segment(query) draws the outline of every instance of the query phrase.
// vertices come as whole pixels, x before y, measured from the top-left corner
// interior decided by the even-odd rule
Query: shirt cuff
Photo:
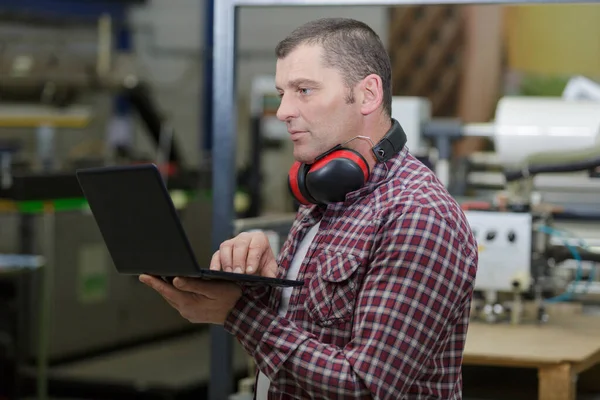
[[[258,290],[252,288],[243,290],[242,296],[238,300],[226,318],[224,325],[225,331],[233,335],[238,339],[249,355],[253,356],[264,333],[265,329],[261,327],[258,318],[260,312],[260,308],[267,308],[266,304],[267,296]]]
[[[296,324],[278,315],[250,293],[244,293],[238,301],[228,316],[224,324],[224,329],[236,337],[247,353],[255,359],[259,370],[265,374],[273,382],[275,377],[282,365],[297,348],[303,342],[311,337],[308,333],[298,328]]]

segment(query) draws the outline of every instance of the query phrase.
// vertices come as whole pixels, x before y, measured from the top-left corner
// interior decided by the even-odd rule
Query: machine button
[[[486,236],[486,240],[490,241],[494,239],[496,236],[496,232],[492,230],[493,231],[489,231]]]
[[[512,231],[511,230],[508,234],[508,238],[507,236],[509,242],[515,242],[516,238],[516,233]]]

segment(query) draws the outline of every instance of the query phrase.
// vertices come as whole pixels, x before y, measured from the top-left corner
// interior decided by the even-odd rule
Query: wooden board
[[[389,16],[388,50],[392,64],[393,78],[393,96],[416,96],[428,98],[431,102],[433,116],[455,116],[457,111],[458,97],[461,76],[464,40],[464,18],[460,5],[415,5],[390,7]]]
[[[63,109],[56,108],[58,107],[26,105],[4,104],[0,108],[0,128],[35,128],[45,124],[57,128],[72,128],[81,129],[86,127],[89,123],[92,117],[90,110],[86,107],[80,106],[75,106]]]
[[[553,364],[572,363],[581,365],[575,370],[581,370],[589,367],[600,360],[600,317],[579,315],[552,320],[546,325],[532,325],[526,324],[513,326],[499,324],[493,325],[476,322],[470,324],[464,355],[464,364],[497,365],[520,367],[541,367]]]

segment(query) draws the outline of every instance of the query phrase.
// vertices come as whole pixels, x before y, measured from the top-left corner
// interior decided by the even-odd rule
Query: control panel
[[[479,255],[478,268],[475,286],[475,290],[486,291],[493,291],[512,292],[516,289],[521,292],[529,289],[531,282],[532,215],[528,213],[523,213],[468,210],[465,214],[470,224],[478,244]]]

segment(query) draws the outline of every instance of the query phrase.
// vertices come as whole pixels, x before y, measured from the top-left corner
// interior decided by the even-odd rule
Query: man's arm
[[[255,358],[259,368],[275,386],[279,380],[293,381],[310,396],[330,398],[358,398],[363,397],[398,398],[398,394],[406,392],[428,360],[438,339],[443,336],[448,323],[454,319],[465,297],[465,283],[472,254],[466,254],[464,246],[453,227],[432,209],[416,207],[387,223],[384,234],[357,299],[352,340],[343,348],[321,343],[312,334],[301,329],[293,322],[244,295],[231,312],[225,322],[225,329],[236,336],[247,352]]]

